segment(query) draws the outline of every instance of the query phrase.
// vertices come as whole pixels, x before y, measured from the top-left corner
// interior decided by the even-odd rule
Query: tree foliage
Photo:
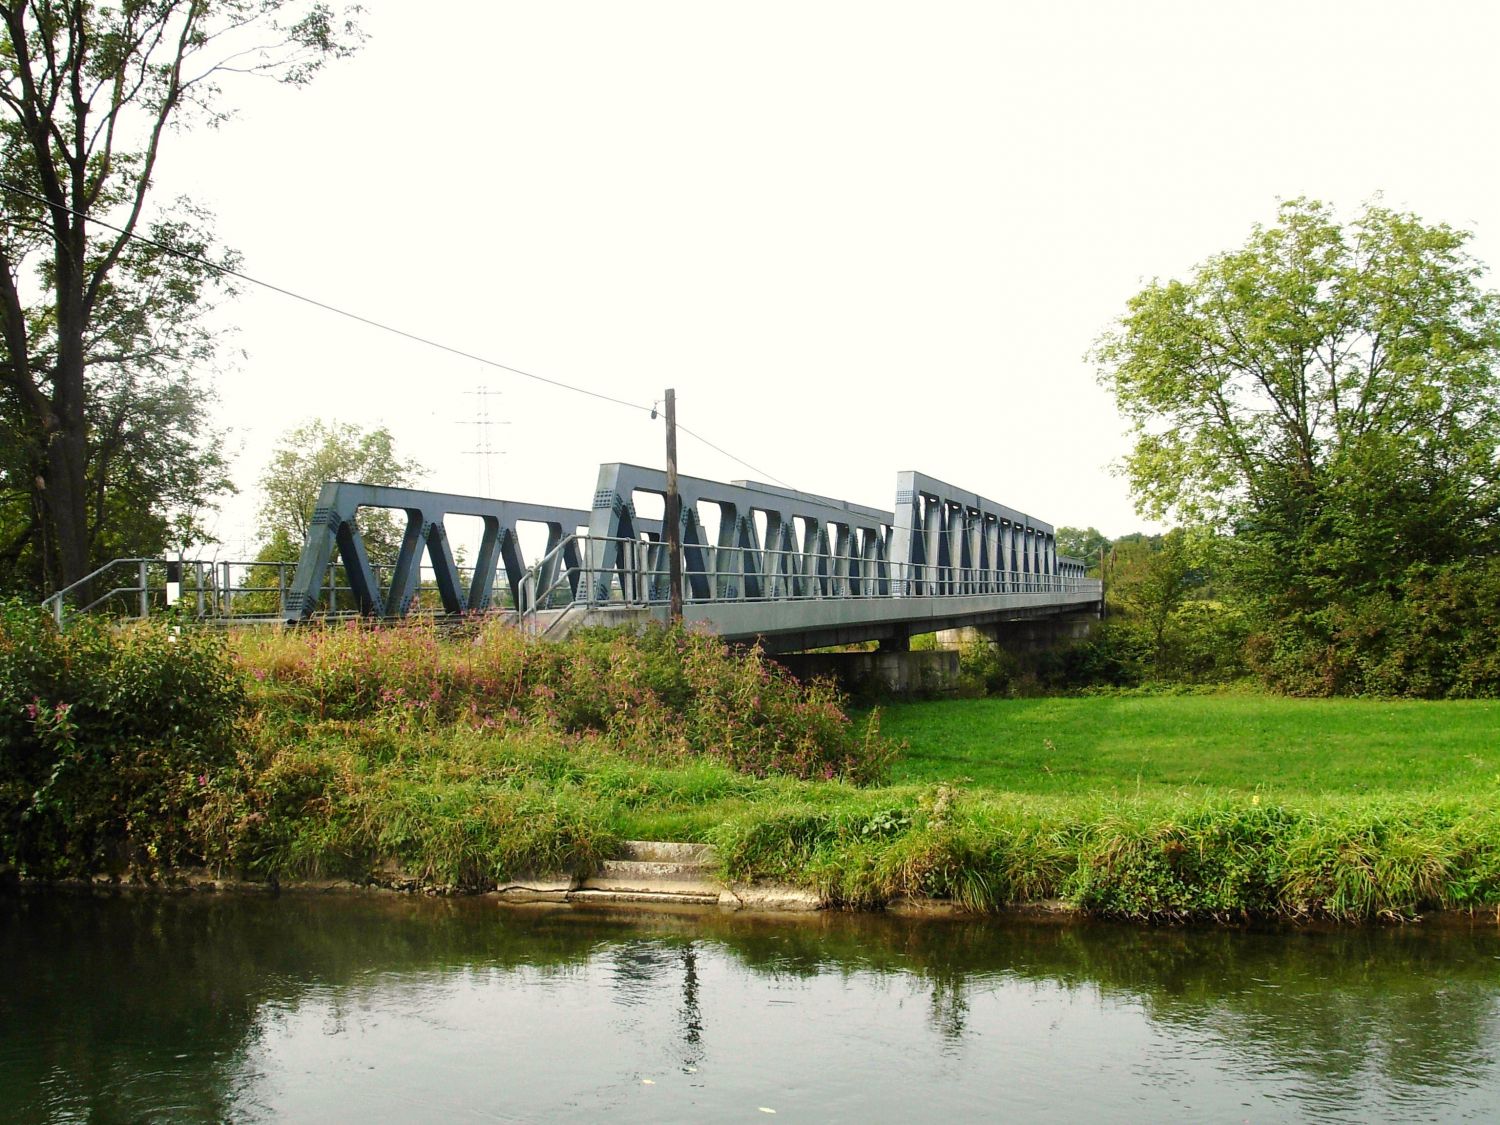
[[[189,513],[227,487],[197,376],[217,353],[203,317],[215,298],[229,293],[223,273],[237,258],[214,244],[205,212],[184,200],[157,214],[147,208],[161,147],[175,126],[223,121],[221,81],[246,74],[304,83],[328,59],[349,51],[358,32],[323,4],[304,0],[17,0],[0,3],[0,195],[5,207],[0,239],[0,541],[0,582],[53,587],[75,580],[112,551],[161,550],[172,515]]]
[[[1174,614],[1181,608],[1193,584],[1194,574],[1193,545],[1181,528],[1153,540],[1143,538],[1120,542],[1109,557],[1110,595],[1132,616],[1140,621],[1150,642],[1153,666],[1159,668],[1164,662],[1167,630]]]
[[[1155,282],[1131,300],[1126,314],[1093,351],[1101,378],[1132,425],[1135,441],[1124,465],[1142,510],[1227,534],[1226,577],[1258,624],[1267,668],[1326,665],[1328,651],[1349,648],[1334,664],[1347,670],[1360,664],[1362,607],[1372,599],[1403,599],[1422,575],[1500,546],[1500,301],[1481,285],[1482,267],[1465,250],[1468,234],[1376,205],[1342,225],[1327,205],[1301,199],[1284,203],[1273,226],[1257,226],[1243,248],[1210,258],[1186,281]],[[1360,678],[1324,670],[1313,676],[1320,690],[1358,690]]]
[[[424,470],[419,462],[398,457],[391,432],[383,425],[367,432],[351,423],[329,424],[317,419],[284,434],[259,482],[265,498],[258,520],[264,543],[263,559],[295,559],[306,537],[323,483],[341,480],[378,485],[414,487]],[[360,526],[371,560],[389,562],[399,549],[401,529],[377,514]]]
[[[1282,205],[1276,225],[1256,228],[1244,249],[1212,257],[1186,282],[1155,283],[1131,300],[1126,317],[1094,350],[1101,374],[1134,429],[1135,445],[1125,464],[1133,487],[1147,512],[1230,529],[1328,529],[1372,548],[1378,539],[1405,538],[1414,518],[1429,555],[1472,546],[1500,493],[1500,407],[1495,362],[1500,355],[1500,304],[1478,284],[1482,267],[1463,251],[1469,235],[1374,205],[1345,227],[1320,203],[1297,199]]]
[[[1092,566],[1097,565],[1103,552],[1110,548],[1110,539],[1092,526],[1084,529],[1067,526],[1061,526],[1055,529],[1055,540],[1058,553],[1087,562]]]

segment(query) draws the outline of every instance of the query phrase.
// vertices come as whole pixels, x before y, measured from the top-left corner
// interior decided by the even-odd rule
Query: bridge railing
[[[890,599],[916,596],[950,598],[1020,594],[1102,593],[1101,582],[1076,572],[1049,573],[964,567],[937,592],[930,581],[919,585],[923,564],[880,561],[873,565],[866,556],[818,554],[753,547],[699,545],[682,551],[684,604],[759,603],[793,601]],[[655,539],[575,535],[567,538],[530,568],[522,587],[522,617],[534,624],[539,612],[570,607],[648,607],[666,604],[670,599],[667,545]],[[571,545],[573,564],[563,563],[562,552]]]
[[[212,622],[271,623],[284,619],[298,563],[289,561],[148,558],[117,558],[43,600],[42,606],[61,627],[79,613],[100,612],[127,619],[140,619],[167,612]],[[327,563],[321,587],[321,618],[359,616],[357,589],[349,580],[341,561]],[[443,613],[431,567],[420,567],[415,612]],[[370,564],[377,580],[388,584],[393,564]],[[457,566],[460,578],[467,581],[474,568]]]
[[[823,554],[794,549],[701,545],[683,552],[684,583],[686,604],[756,603],[909,597],[921,589],[921,596],[956,597],[1003,594],[1100,592],[1100,583],[1073,573],[1045,574],[965,567],[937,593],[912,579],[918,566],[855,554]],[[168,611],[210,622],[251,624],[285,619],[296,563],[285,561],[198,559],[116,558],[43,602],[61,626],[79,612],[108,612],[122,618],[143,618]],[[527,570],[517,591],[521,616],[535,626],[538,612],[575,606],[653,607],[670,601],[667,546],[657,538],[596,537],[577,533],[566,537]],[[339,562],[328,562],[323,578],[319,617],[324,619],[359,616],[358,591]],[[413,613],[445,613],[430,567],[423,566]],[[394,565],[371,563],[371,570],[382,589],[391,581]],[[494,609],[502,613],[517,611],[507,588]],[[474,568],[458,567],[461,582],[471,582]]]

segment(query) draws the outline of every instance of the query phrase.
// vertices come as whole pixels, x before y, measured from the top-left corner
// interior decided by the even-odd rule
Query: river
[[[1327,1121],[1500,1119],[1500,934],[1493,922],[1331,930],[1148,929],[1119,925],[838,915],[791,917],[501,907],[490,900],[350,895],[96,897],[37,893],[0,899],[0,1117],[8,1121],[690,1121]]]

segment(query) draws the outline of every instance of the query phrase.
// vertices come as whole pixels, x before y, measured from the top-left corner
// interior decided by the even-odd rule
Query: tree
[[[0,460],[0,563],[44,586],[62,586],[84,575],[104,552],[124,543],[138,550],[161,538],[173,511],[187,512],[228,487],[194,374],[217,352],[202,317],[237,258],[214,245],[205,213],[183,200],[160,218],[146,215],[154,170],[170,127],[223,120],[220,83],[226,76],[252,74],[302,84],[327,60],[349,52],[359,33],[322,3],[303,0],[17,0],[0,3],[0,187],[5,219],[0,235],[0,392],[6,453]]]
[[[1149,643],[1153,670],[1159,672],[1165,661],[1168,629],[1173,617],[1183,605],[1196,579],[1194,554],[1190,540],[1182,529],[1177,528],[1162,536],[1147,537],[1140,535],[1122,538],[1114,547],[1109,558],[1110,595],[1113,600],[1140,624]]]
[[[317,419],[283,435],[259,484],[266,498],[260,514],[260,530],[264,540],[261,559],[267,561],[295,560],[307,535],[321,486],[327,481],[344,480],[380,485],[412,487],[424,471],[418,462],[397,457],[391,432],[383,426],[367,432],[350,423],[329,425]],[[395,558],[404,526],[382,515],[375,515],[360,527],[371,561],[385,563]]]
[[[1495,546],[1500,526],[1500,379],[1500,303],[1479,284],[1483,268],[1463,250],[1469,235],[1373,204],[1346,226],[1322,203],[1301,199],[1283,203],[1273,226],[1256,226],[1244,248],[1212,257],[1186,281],[1155,282],[1131,300],[1126,314],[1092,351],[1100,376],[1133,427],[1134,445],[1124,465],[1142,511],[1233,534],[1235,575],[1272,619],[1284,621],[1374,589],[1393,589],[1411,565],[1440,565]]]
[[[1092,567],[1098,564],[1102,551],[1107,551],[1111,545],[1110,540],[1095,528],[1091,526],[1085,529],[1066,526],[1055,528],[1055,538],[1056,548],[1059,554],[1085,561]]]

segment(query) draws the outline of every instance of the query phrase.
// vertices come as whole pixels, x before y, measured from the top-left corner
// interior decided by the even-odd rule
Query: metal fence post
[[[139,561],[138,566],[139,596],[139,618],[146,619],[149,615],[149,599],[147,586],[148,576],[148,562],[144,559]]]

